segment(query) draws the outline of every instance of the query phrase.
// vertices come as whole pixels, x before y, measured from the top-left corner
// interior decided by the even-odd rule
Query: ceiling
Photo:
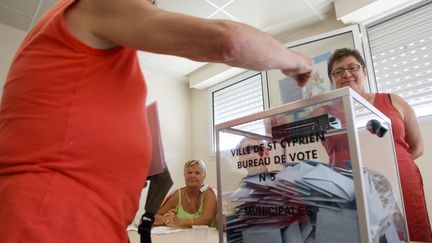
[[[167,10],[209,19],[227,19],[237,21],[251,25],[261,30],[276,36],[292,29],[296,29],[322,21],[334,12],[333,4],[333,0],[222,0],[158,0],[158,7]],[[59,0],[0,0],[0,23],[5,24],[24,31],[28,31],[31,27],[47,9]],[[182,81],[188,82],[188,75],[207,64],[192,61],[187,59],[171,56],[140,52],[139,55],[142,68],[148,71]]]

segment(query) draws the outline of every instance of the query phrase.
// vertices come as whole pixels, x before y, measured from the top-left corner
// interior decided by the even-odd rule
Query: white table
[[[152,243],[175,243],[180,242],[189,243],[193,243],[192,233],[192,229],[185,229],[183,230],[184,231],[167,234],[161,235],[152,234]],[[202,242],[205,243],[218,243],[219,241],[218,231],[214,228],[209,228],[209,230],[207,236],[207,242]],[[128,231],[129,238],[131,243],[140,243],[140,237],[137,231]]]
[[[186,243],[193,243],[192,233],[192,229],[186,229],[183,231],[169,234],[161,235],[157,235],[153,234],[152,237],[152,243],[179,243],[177,242]],[[207,238],[207,242],[202,242],[205,243],[218,243],[219,241],[218,231],[214,228],[210,228],[208,232]],[[140,237],[137,231],[128,231],[129,237],[131,243],[140,243]],[[416,243],[416,242],[415,241],[411,241],[411,243]],[[422,242],[417,242],[417,243],[421,243]]]

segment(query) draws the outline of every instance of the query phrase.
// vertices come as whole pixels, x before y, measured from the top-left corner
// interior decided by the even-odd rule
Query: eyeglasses
[[[345,71],[345,70],[352,74],[353,73],[357,72],[360,68],[363,68],[363,66],[359,64],[350,64],[344,67],[335,69],[331,74],[332,76],[336,78],[340,78],[344,75]]]

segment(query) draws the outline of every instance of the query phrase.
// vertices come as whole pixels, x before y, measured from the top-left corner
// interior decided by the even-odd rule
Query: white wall
[[[313,25],[310,26],[306,28],[300,28],[297,30],[290,31],[282,34],[277,37],[281,42],[285,43],[289,43],[295,41],[296,41],[313,36],[328,32],[341,28],[349,26],[350,25],[346,25],[341,22],[336,20],[336,17],[334,13],[331,13],[325,20],[320,22],[320,23]]]
[[[191,158],[191,126],[192,128],[191,119],[190,90],[187,83],[183,83],[176,80],[172,80],[156,74],[144,72],[148,88],[148,93],[147,104],[155,100],[158,102],[158,107],[160,122],[165,158],[175,184],[173,188],[184,186],[183,167],[184,163]]]
[[[26,32],[10,27],[0,23],[0,34],[1,38],[0,45],[0,86],[1,84],[0,93],[0,98],[2,93],[3,87],[8,71],[11,62],[13,58],[18,47],[24,38],[26,34]]]
[[[211,106],[208,91],[206,90],[202,90],[192,89],[191,96],[192,104],[191,102],[192,113],[191,118],[193,126],[192,135],[192,155],[199,158],[203,159],[207,166],[208,171],[206,179],[206,183],[216,188],[216,161],[215,154],[211,150],[211,122]]]
[[[432,117],[429,117],[420,119],[420,123],[424,144],[425,149],[424,153],[420,158],[416,160],[416,164],[417,164],[419,168],[423,178],[423,183],[427,205],[428,207],[429,219],[432,226],[432,151],[429,149],[432,148]]]

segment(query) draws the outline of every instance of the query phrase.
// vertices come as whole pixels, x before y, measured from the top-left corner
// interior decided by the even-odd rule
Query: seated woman
[[[155,218],[154,226],[188,227],[192,227],[192,225],[207,225],[214,226],[217,207],[217,202],[215,192],[210,187],[204,186],[204,182],[206,175],[206,167],[203,161],[199,159],[192,159],[185,163],[184,168],[184,174],[186,186],[175,191],[175,192],[168,196]]]

